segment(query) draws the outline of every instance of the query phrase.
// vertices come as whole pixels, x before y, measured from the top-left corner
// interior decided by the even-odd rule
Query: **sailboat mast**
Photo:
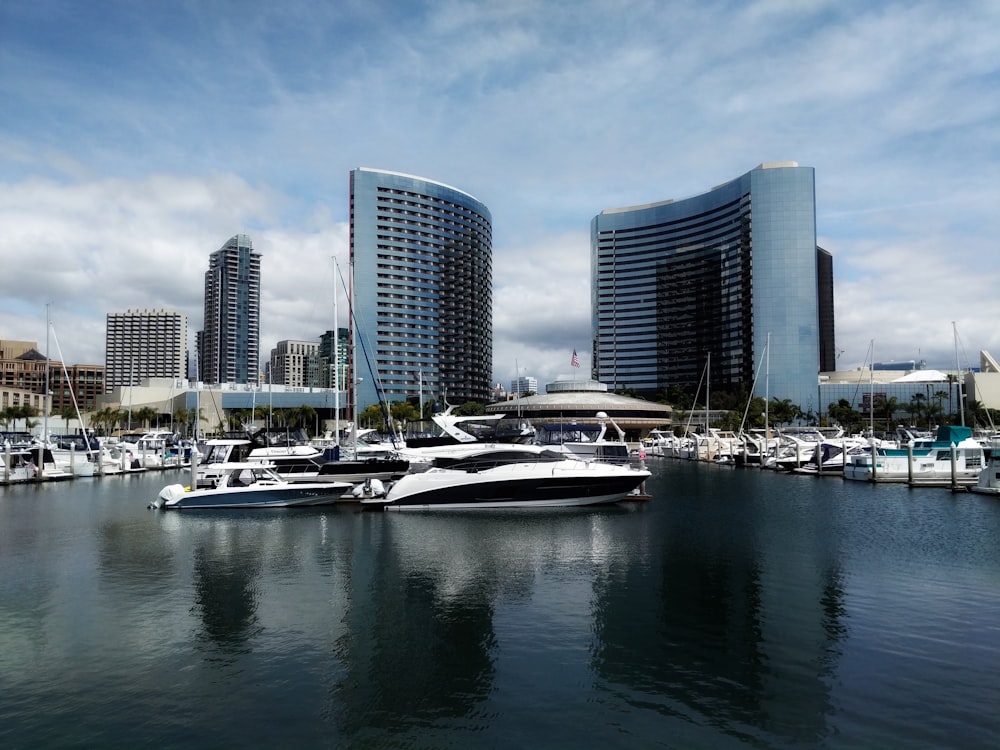
[[[334,427],[335,445],[339,447],[340,428],[339,423],[340,401],[340,380],[339,375],[340,371],[339,360],[339,327],[338,304],[337,273],[336,257],[334,255],[333,292],[333,350],[331,356],[333,362],[334,376],[333,384],[334,390]]]
[[[354,311],[353,302],[355,294],[354,285],[354,267],[355,261],[352,247],[349,265],[348,293],[350,349],[350,368],[351,406],[352,410],[351,417],[351,434],[350,438],[352,450],[356,450],[357,443],[358,397],[357,359],[356,355],[357,349],[357,326],[354,319]]]
[[[873,375],[874,361],[874,340],[871,340],[870,345],[869,375],[870,377],[869,399],[870,415],[870,426],[871,436],[874,441],[874,379]]]
[[[956,362],[956,381],[957,399],[959,408],[960,420],[960,425],[965,426],[964,411],[964,403],[961,379],[961,369],[958,350],[958,340],[957,327],[955,321],[952,321],[953,329],[953,334]]]
[[[711,353],[707,352],[706,373],[706,394],[705,417],[705,434],[708,435],[710,410],[710,369]]]
[[[46,361],[45,368],[45,394],[43,400],[43,421],[42,442],[48,443],[48,429],[47,425],[50,408],[50,358],[49,354],[50,310],[50,304],[46,303],[46,352],[45,357]],[[43,463],[39,461],[39,467]]]
[[[770,334],[768,331],[765,349],[766,360],[765,358],[765,406],[764,410],[765,432],[765,448],[768,444],[768,441],[770,437],[769,432],[769,368],[770,346]]]

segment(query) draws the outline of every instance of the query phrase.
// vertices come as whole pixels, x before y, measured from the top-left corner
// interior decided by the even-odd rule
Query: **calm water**
[[[1000,745],[1000,500],[978,496],[656,460],[649,504],[594,510],[412,514],[361,512],[350,507],[296,511],[163,513],[145,509],[163,484],[184,478],[179,473],[0,488],[0,746],[7,748],[136,746],[181,747],[665,747],[994,748]]]

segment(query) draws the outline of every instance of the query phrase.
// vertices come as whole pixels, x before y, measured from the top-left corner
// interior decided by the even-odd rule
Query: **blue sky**
[[[863,364],[873,339],[876,360],[926,359],[930,367],[978,364],[978,349],[1000,353],[1000,8],[997,2],[722,1],[423,2],[112,1],[0,1],[0,337],[44,342],[46,302],[63,359],[103,364],[105,314],[141,307],[186,311],[192,332],[201,327],[203,278],[209,255],[235,233],[247,232],[262,255],[262,354],[282,339],[314,339],[332,323],[333,256],[347,269],[348,170],[361,166],[405,172],[453,185],[481,199],[492,210],[494,234],[494,379],[507,385],[518,368],[543,383],[571,373],[570,354],[579,351],[585,373],[590,364],[589,223],[602,210],[695,195],[767,161],[793,160],[816,169],[818,241],[834,254],[837,345],[843,370]]]

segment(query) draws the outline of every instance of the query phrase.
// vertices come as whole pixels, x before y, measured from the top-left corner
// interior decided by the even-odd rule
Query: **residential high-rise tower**
[[[259,378],[260,272],[260,254],[253,251],[251,240],[247,235],[238,234],[210,256],[209,269],[205,273],[204,326],[198,341],[198,367],[199,379],[207,383],[257,383]]]

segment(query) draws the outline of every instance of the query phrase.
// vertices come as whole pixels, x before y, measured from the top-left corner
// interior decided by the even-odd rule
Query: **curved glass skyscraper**
[[[787,162],[764,164],[706,193],[686,199],[604,211],[591,220],[592,300],[595,378],[617,389],[630,389],[651,398],[680,386],[693,396],[706,370],[711,377],[701,391],[739,393],[740,389],[770,398],[789,399],[804,410],[817,411],[821,335],[833,339],[832,266],[820,275],[819,256],[829,257],[816,244],[814,169]],[[828,304],[819,305],[821,276]],[[767,372],[759,367],[767,351]],[[823,349],[834,351],[832,340]]]
[[[351,261],[353,269],[353,304],[356,347],[353,359],[356,376],[362,379],[358,387],[359,409],[378,402],[378,393],[371,373],[375,373],[385,397],[392,402],[418,397],[422,386],[424,397],[458,403],[488,399],[492,370],[492,239],[491,216],[485,205],[469,194],[439,182],[393,172],[362,168],[351,171],[350,188]]]

